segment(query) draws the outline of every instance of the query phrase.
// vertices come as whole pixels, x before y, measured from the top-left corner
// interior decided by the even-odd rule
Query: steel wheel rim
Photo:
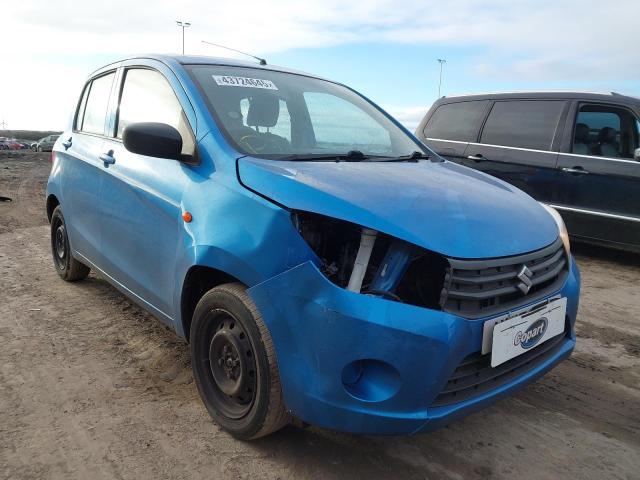
[[[202,358],[203,370],[209,379],[209,390],[215,400],[216,407],[226,418],[239,419],[247,415],[254,403],[256,392],[256,373],[255,356],[253,348],[246,332],[241,324],[227,310],[217,309],[211,311],[210,329],[207,336],[208,347]]]
[[[66,235],[66,229],[64,224],[57,218],[55,223],[52,238],[52,251],[55,263],[60,270],[64,270],[66,267],[66,262],[68,253],[68,249]]]

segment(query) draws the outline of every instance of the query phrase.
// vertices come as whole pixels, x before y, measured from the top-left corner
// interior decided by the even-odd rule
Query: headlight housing
[[[292,220],[296,229],[318,258],[320,270],[333,283],[345,289],[413,305],[434,309],[441,309],[439,303],[446,273],[447,263],[443,256],[385,234],[350,222],[306,211],[292,211]],[[374,237],[364,265],[358,266],[360,275],[356,284],[357,288],[351,288],[359,252],[362,248],[363,237],[370,235]]]
[[[565,225],[564,221],[558,211],[552,207],[543,203],[541,204],[553,218],[557,225],[559,231],[559,235],[562,240],[567,255],[570,255],[570,244],[569,235]]]

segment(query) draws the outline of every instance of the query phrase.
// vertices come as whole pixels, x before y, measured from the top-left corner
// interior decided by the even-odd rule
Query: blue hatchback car
[[[203,402],[214,420],[238,438],[249,439],[272,433],[294,419],[335,430],[371,434],[411,434],[436,428],[486,406],[537,378],[569,356],[574,346],[580,281],[563,223],[557,213],[501,180],[440,158],[375,104],[344,85],[282,68],[217,58],[152,56],[125,59],[94,72],[84,86],[69,126],[55,144],[46,201],[55,269],[65,281],[81,280],[93,270],[190,342],[193,373]]]

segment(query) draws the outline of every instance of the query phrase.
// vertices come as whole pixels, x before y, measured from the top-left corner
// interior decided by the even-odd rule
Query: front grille
[[[564,281],[568,272],[568,259],[562,242],[559,237],[554,243],[540,250],[523,255],[483,260],[475,260],[447,259],[449,265],[445,274],[445,279],[440,298],[440,306],[445,311],[469,318],[476,318],[507,310],[538,299],[560,287]],[[528,279],[523,286],[523,280],[517,276],[524,270]],[[526,290],[527,285],[530,289],[525,294],[521,288]]]
[[[482,355],[478,352],[465,358],[455,370],[440,393],[432,403],[432,407],[444,406],[464,401],[496,388],[531,370],[556,354],[567,340],[566,335],[558,335],[527,352],[493,368],[490,364],[491,354]]]

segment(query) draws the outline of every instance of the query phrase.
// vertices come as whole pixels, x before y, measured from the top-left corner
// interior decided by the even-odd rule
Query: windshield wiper
[[[393,162],[408,161],[412,162],[416,162],[422,159],[429,159],[432,157],[420,151],[415,151],[410,154],[391,158],[384,161]]]
[[[325,154],[312,155],[314,154],[291,155],[278,158],[280,160],[309,161],[324,161],[329,160],[340,161],[357,162],[370,159],[371,158],[381,158],[381,156],[371,155],[365,155],[362,151],[356,150],[351,150],[344,154],[338,153],[323,155]]]

